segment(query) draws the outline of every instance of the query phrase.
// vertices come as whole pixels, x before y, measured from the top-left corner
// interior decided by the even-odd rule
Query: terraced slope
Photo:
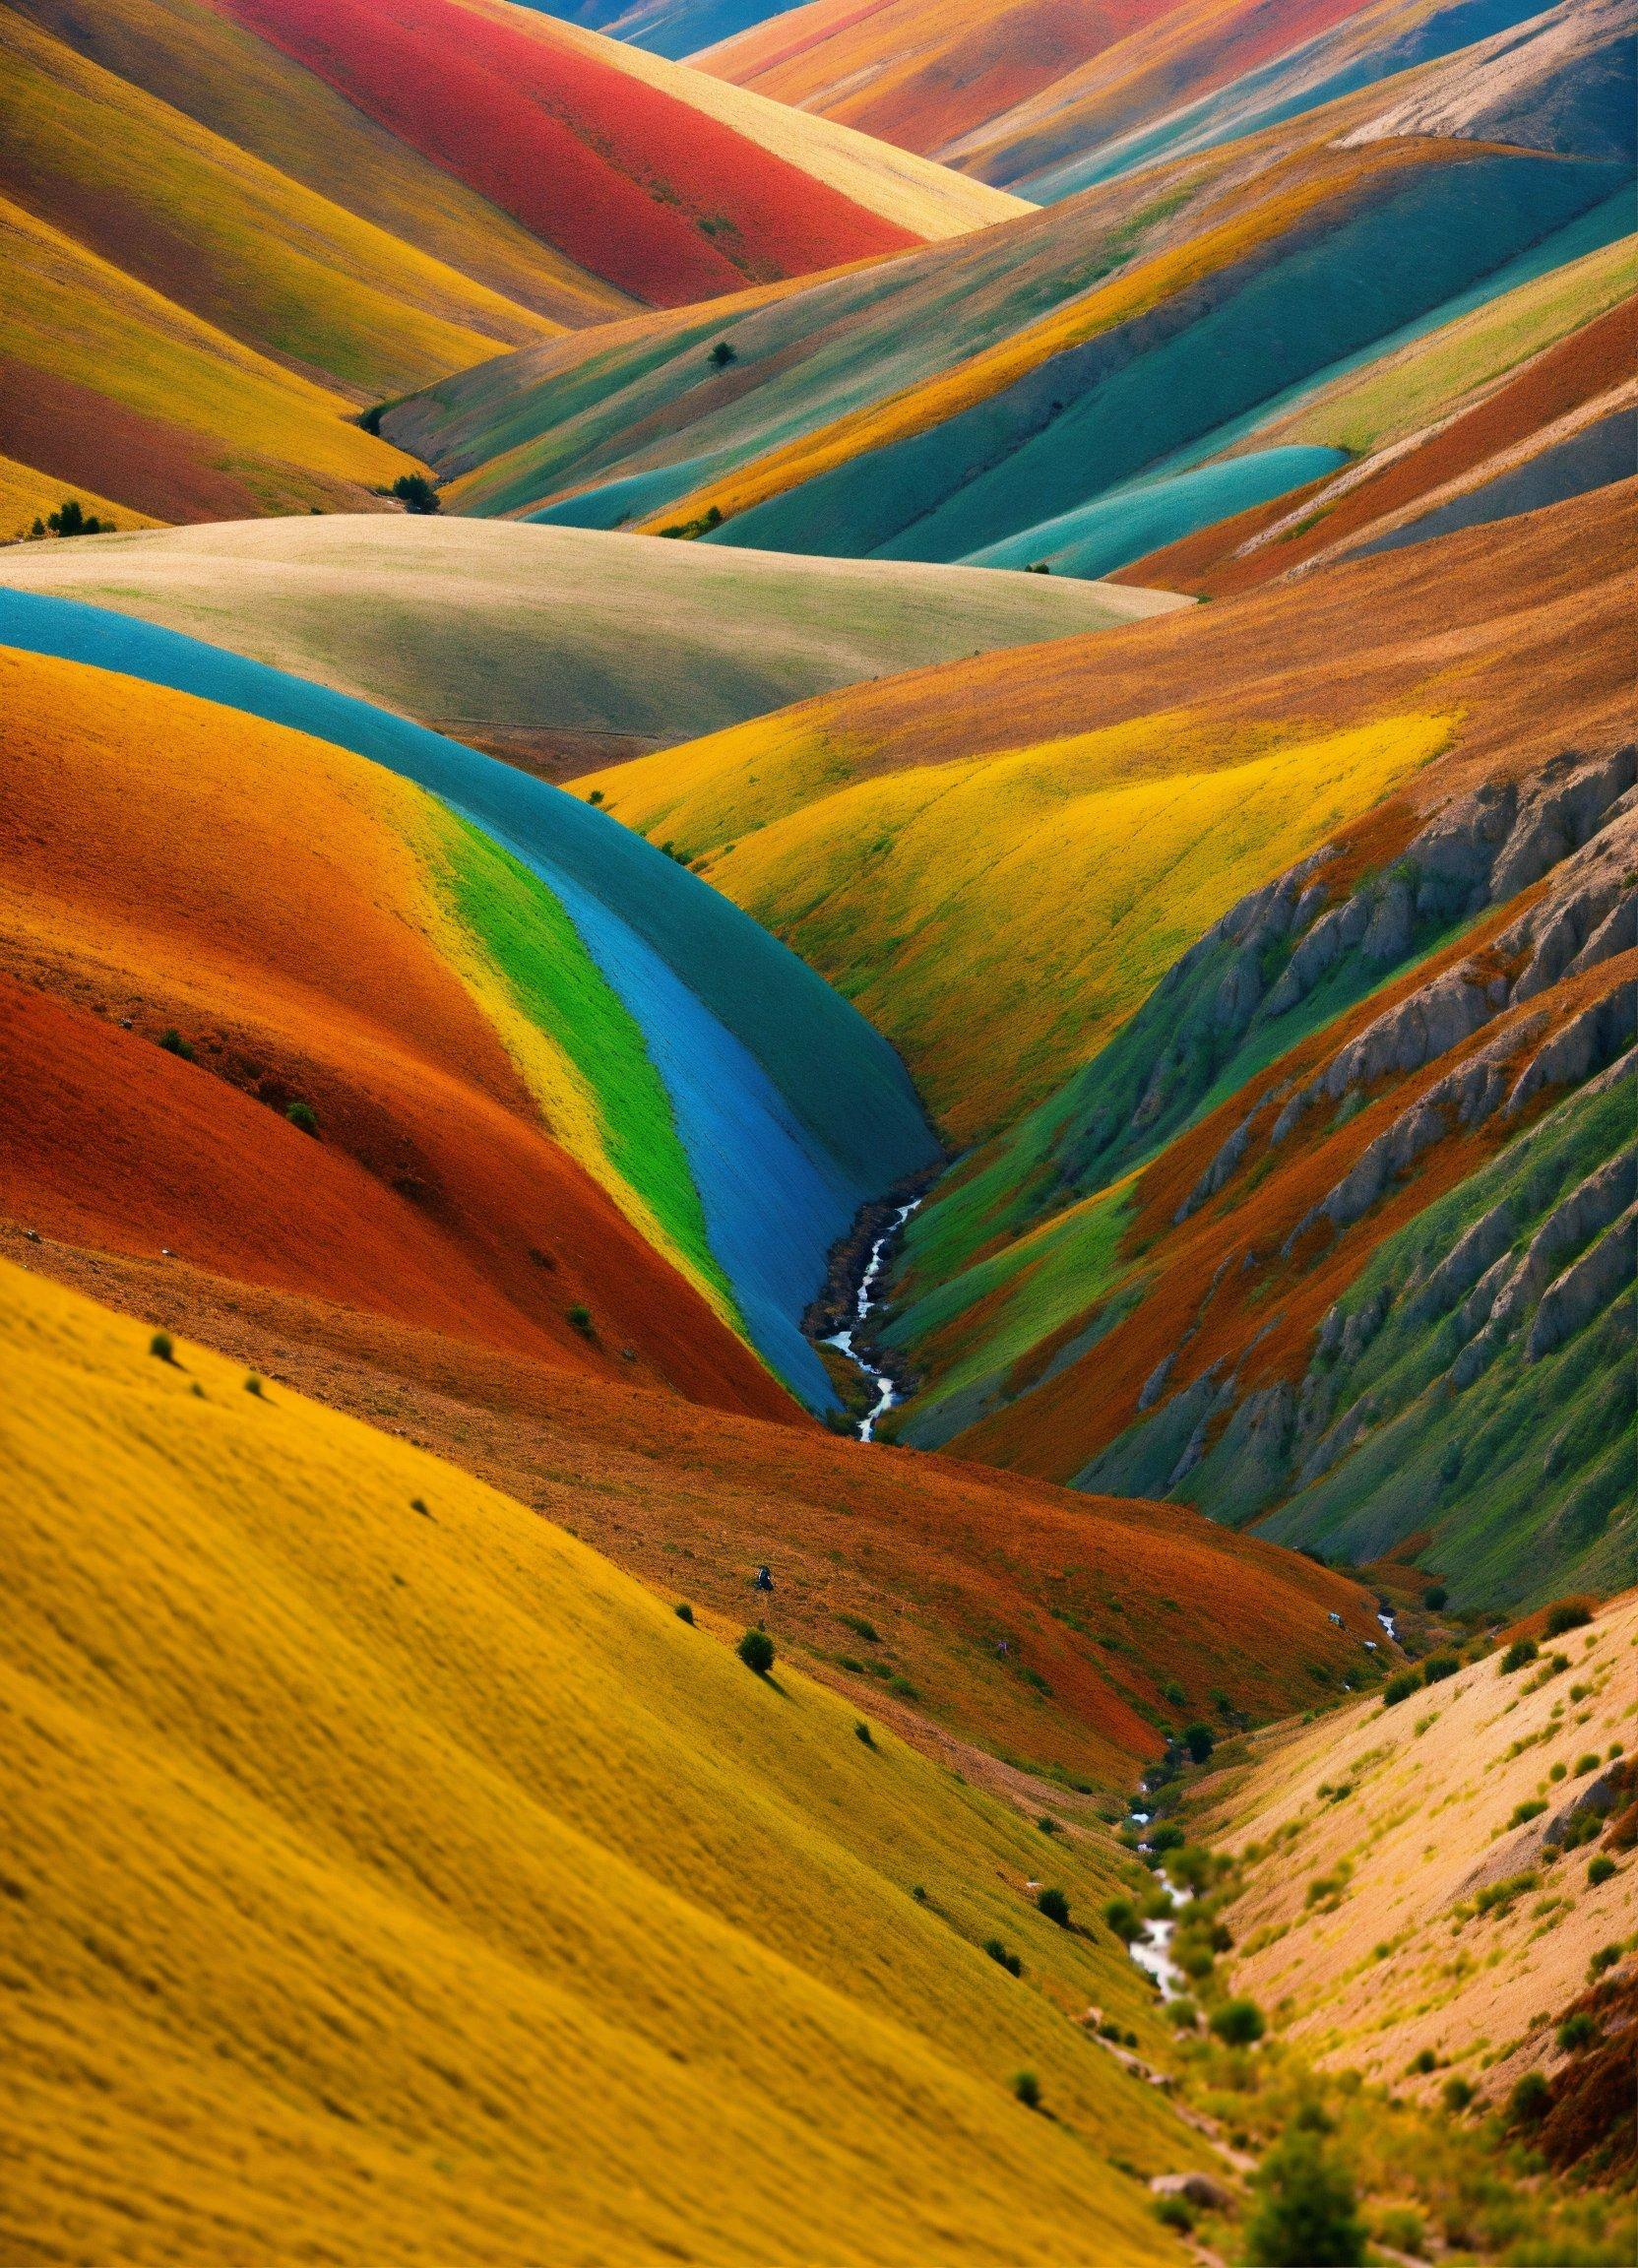
[[[1248,1888],[1227,1915],[1240,1948],[1232,1963],[1234,1987],[1288,2008],[1292,2035],[1325,2065],[1350,2066],[1430,2102],[1454,2073],[1468,2081],[1484,2109],[1498,2108],[1528,2070],[1551,2082],[1555,2104],[1540,2145],[1554,2163],[1598,2137],[1599,2093],[1619,2157],[1625,2151],[1627,2086],[1614,1986],[1631,1995],[1631,1858],[1583,1827],[1611,1820],[1633,1800],[1619,1761],[1633,1745],[1632,1658],[1638,1639],[1638,1600],[1629,1592],[1543,1650],[1541,1662],[1506,1674],[1495,1653],[1394,1710],[1359,1701],[1317,1723],[1253,1737],[1250,1769],[1202,1787],[1199,1832],[1247,1861]],[[1587,1994],[1590,1957],[1606,1950],[1606,2065],[1601,2084],[1588,2068],[1595,2054],[1556,2044],[1557,2020]],[[1612,1863],[1594,1881],[1588,1865],[1604,1858]],[[1310,1882],[1335,1886],[1310,1900]]]
[[[866,1196],[932,1163],[936,1149],[898,1058],[855,1013],[787,950],[670,859],[557,789],[376,708],[145,623],[70,602],[8,590],[0,599],[0,643],[108,668],[310,734],[430,790],[475,827],[499,858],[543,884],[635,1026],[662,1086],[705,1219],[707,1239],[752,1340],[783,1377],[819,1406],[832,1400],[829,1381],[796,1325],[824,1275],[827,1253]],[[550,973],[514,937],[510,978],[527,998],[553,984]],[[507,930],[505,892],[491,915]],[[528,1237],[514,1247],[516,1263],[527,1266]],[[287,825],[301,826],[299,805],[288,806]]]
[[[571,529],[400,516],[290,518],[166,533],[160,540],[36,545],[0,552],[0,581],[116,608],[389,706],[555,778],[739,722],[818,692],[984,650],[1099,628],[1183,602],[1145,592],[1106,593],[1091,585],[893,563],[807,560],[619,538]]]
[[[1617,503],[1590,500],[1534,521],[1351,567],[1238,603],[862,687],[577,784],[629,823],[661,835],[847,988],[903,1048],[923,1092],[959,1140],[1005,1125],[1115,1031],[1224,892],[1224,910],[1289,829],[1313,845],[1397,787],[1421,799],[1579,732],[1620,728],[1625,647],[1620,558],[1633,508],[1630,482]],[[1005,1185],[1026,1176],[1038,1136],[1019,1132]],[[999,1226],[991,1191],[975,1219],[974,1244]],[[935,1234],[936,1210],[915,1225],[916,1241]],[[1429,620],[1455,624],[1447,640],[1428,635]],[[1354,659],[1345,677],[1334,666],[1342,643]]]
[[[1025,1894],[1044,1838],[888,1735],[855,1739],[856,1711],[782,1666],[774,1685],[539,1515],[426,1456],[274,1387],[248,1395],[242,1368],[184,1343],[162,1363],[135,1325],[8,1268],[0,1315],[8,1373],[5,1630],[8,1968],[22,1979],[2,2086],[18,2160],[1,2209],[8,2250],[76,2248],[142,2261],[274,2261],[295,2250],[504,2262],[601,2243],[627,2260],[766,2258],[770,2226],[802,2256],[908,2264],[969,2257],[976,2236],[1001,2262],[1169,2261],[1176,2246],[1150,2215],[1141,2177],[1197,2157],[1198,2139],[1072,2020],[1093,1999],[1152,2025],[1131,1968],[1111,1940],[1054,1929]],[[1051,1867],[1085,1912],[1114,1879],[1093,1846],[1053,1851]],[[1022,2064],[1037,2070],[1052,2117],[1031,2117],[1008,2084]],[[1001,1931],[1027,1962],[1017,1981],[979,1949]]]
[[[269,511],[371,510],[374,491],[416,467],[414,460],[351,422],[354,405],[333,389],[294,372],[181,307],[19,206],[0,199],[0,247],[9,280],[0,318],[0,450],[72,492],[93,492],[153,518],[175,521],[246,516]]]
[[[220,0],[223,12],[322,77],[357,108],[500,208],[578,266],[651,304],[675,305],[751,282],[803,273],[912,245],[920,231],[877,209],[895,202],[868,148],[853,160],[804,166],[799,129],[790,155],[715,114],[728,105],[696,97],[690,77],[585,31],[492,0],[401,0],[388,16],[355,0]],[[950,192],[962,209],[971,211],[975,193],[961,185]],[[435,109],[422,98],[428,85],[440,89]],[[874,205],[851,192],[872,183]],[[839,167],[849,186],[832,185]]]

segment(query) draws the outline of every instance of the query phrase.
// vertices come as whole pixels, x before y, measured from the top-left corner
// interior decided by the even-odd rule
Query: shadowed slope
[[[622,539],[597,532],[434,518],[326,516],[174,532],[160,542],[0,551],[0,581],[129,611],[400,710],[455,732],[585,736],[593,749],[578,768],[730,724],[820,691],[986,649],[1085,631],[1181,602],[1146,593],[1105,594],[1083,585],[885,562],[824,561]],[[633,736],[632,750],[594,752],[606,735]]]
[[[803,2257],[914,2264],[968,2257],[976,2235],[998,2262],[1164,2261],[1172,2251],[1115,2154],[1146,2174],[1196,2154],[1172,2112],[1068,2020],[1094,1996],[1150,2023],[1119,1949],[1053,1929],[1023,1895],[1040,1834],[886,1736],[856,1741],[852,1710],[795,1675],[768,1684],[560,1530],[449,1468],[275,1388],[248,1396],[241,1369],[184,1345],[166,1366],[130,1324],[9,1270],[0,1314],[9,1376],[4,1764],[9,1809],[7,1962],[25,1977],[2,2083],[20,2157],[0,2214],[10,2247],[69,2244],[138,2260],[276,2262],[294,2250],[514,2264],[602,2240],[625,2261],[765,2259],[771,2220]],[[1091,1847],[1052,1861],[1083,1909],[1114,1881]],[[1022,2061],[1039,2071],[1054,2118],[1030,2118],[1006,2084]],[[1028,1957],[1022,1984],[978,1950],[1001,1928]]]

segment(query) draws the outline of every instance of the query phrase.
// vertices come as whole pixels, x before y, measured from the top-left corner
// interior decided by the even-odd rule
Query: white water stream
[[[1128,1945],[1129,1958],[1155,1980],[1164,2001],[1173,2000],[1188,1990],[1187,1980],[1169,1952],[1176,1924],[1174,1918],[1145,1920],[1143,1934]],[[1189,1893],[1172,1882],[1162,1865],[1153,1876],[1156,1886],[1166,1893],[1174,1911],[1188,1901]],[[1133,1825],[1140,1828],[1148,1824],[1152,1814],[1135,1812],[1131,1816]]]
[[[874,1292],[888,1264],[889,1253],[908,1221],[922,1201],[918,1196],[898,1208],[889,1224],[873,1241],[869,1259],[861,1277],[854,1304],[854,1319],[852,1324],[823,1341],[846,1354],[877,1387],[875,1402],[858,1423],[858,1439],[869,1442],[874,1439],[877,1422],[900,1398],[891,1378],[860,1352],[855,1342],[878,1301]]]

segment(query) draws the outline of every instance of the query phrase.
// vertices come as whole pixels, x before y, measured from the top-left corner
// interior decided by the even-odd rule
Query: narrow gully
[[[869,1359],[857,1343],[874,1309],[881,1304],[875,1290],[885,1274],[892,1249],[912,1215],[923,1201],[918,1195],[897,1208],[890,1222],[875,1238],[855,1295],[853,1321],[822,1341],[845,1354],[876,1386],[876,1400],[858,1423],[857,1438],[872,1442],[878,1421],[901,1398],[890,1374]]]

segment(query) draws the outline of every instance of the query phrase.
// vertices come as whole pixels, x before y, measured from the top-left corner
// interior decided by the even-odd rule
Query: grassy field
[[[1102,591],[1053,579],[897,563],[806,559],[640,540],[598,531],[395,515],[324,515],[167,532],[164,540],[8,553],[0,558],[0,580],[133,613],[388,706],[455,732],[493,726],[634,737],[639,746],[710,732],[825,690],[987,650],[1095,629],[1180,603],[1157,593]]]
[[[8,1267],[0,1325],[9,1379],[4,1777],[14,1817],[0,1925],[18,1993],[2,2091],[18,2156],[0,2214],[8,2248],[63,2247],[139,2262],[357,2257],[519,2263],[547,2256],[885,2263],[972,2260],[1160,2264],[1182,2256],[1150,2215],[1143,2176],[1199,2158],[1200,2141],[1074,2022],[1091,1998],[1152,2028],[1136,1974],[1102,1928],[1067,1933],[1034,1912],[1025,1884],[1044,1869],[1088,1912],[1114,1881],[1093,1844],[1067,1848],[878,1730],[866,1746],[852,1707],[779,1664],[770,1681],[539,1515],[406,1445],[347,1421],[185,1342],[157,1361],[144,1329]],[[1025,1958],[1017,1981],[980,1950],[995,1934]],[[1045,2116],[1013,2099],[1019,2069],[1039,2074]]]

